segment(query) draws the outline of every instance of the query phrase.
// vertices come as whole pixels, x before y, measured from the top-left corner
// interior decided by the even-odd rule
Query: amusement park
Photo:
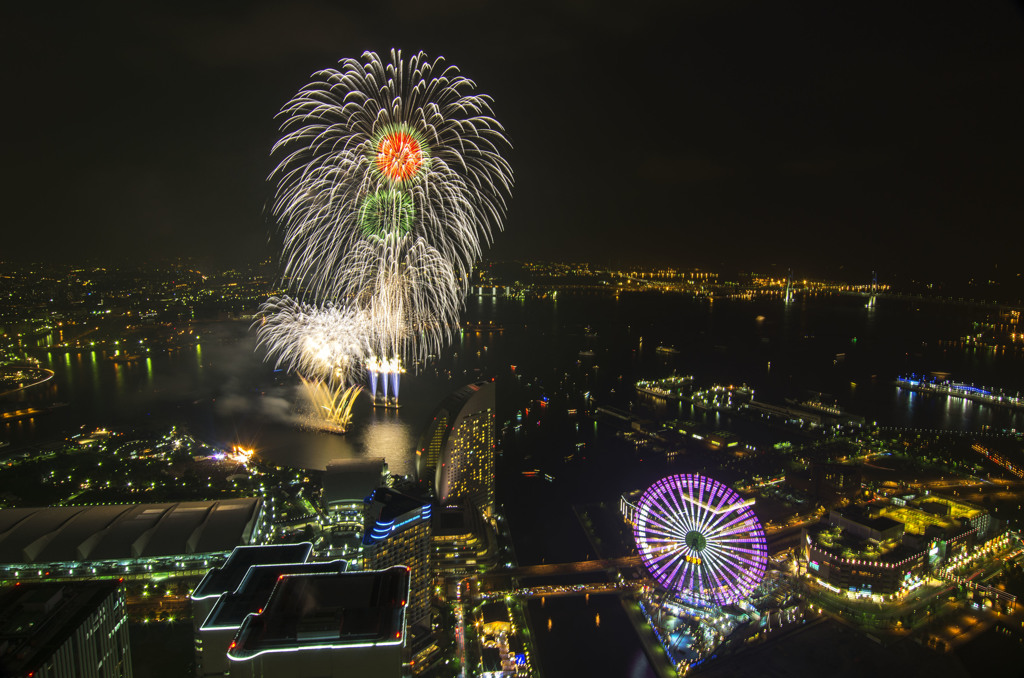
[[[768,552],[765,532],[752,509],[755,500],[744,498],[732,489],[710,478],[695,474],[680,474],[662,478],[640,494],[624,495],[621,500],[622,517],[632,528],[640,558],[651,579],[639,587],[639,605],[673,666],[681,674],[712,656],[719,646],[741,628],[760,628],[762,617],[758,604],[763,608],[775,581],[765,576],[768,569]]]
[[[911,636],[939,651],[947,651],[993,625],[1023,616],[1015,595],[988,583],[1007,561],[1018,562],[1023,553],[1019,536],[975,506],[934,496],[894,509],[858,506],[833,511],[800,530],[798,542],[769,540],[755,512],[755,500],[715,480],[693,473],[663,477],[648,488],[624,494],[619,500],[623,520],[630,527],[643,568],[639,581],[627,582],[620,573],[619,582],[634,591],[639,609],[675,671],[682,675],[712,659],[721,659],[748,651],[799,627],[839,622],[887,645]],[[923,515],[932,518],[928,530],[913,521]],[[957,626],[955,607],[969,612],[959,615],[968,623]],[[936,506],[944,507],[949,517],[943,521]]]

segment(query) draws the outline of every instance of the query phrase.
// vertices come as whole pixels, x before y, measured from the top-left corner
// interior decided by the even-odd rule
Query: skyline
[[[509,159],[517,175],[506,227],[485,255],[488,259],[538,258],[608,264],[756,268],[762,263],[822,274],[833,271],[963,266],[985,273],[1020,269],[1024,135],[1015,123],[1024,107],[1024,14],[1019,3],[1000,3],[964,14],[950,2],[923,17],[889,6],[837,8],[797,1],[769,8],[751,2],[651,4],[643,11],[574,9],[569,3],[508,17],[496,6],[433,5],[429,10],[399,3],[368,11],[340,10],[312,2],[290,7],[235,5],[218,13],[156,8],[78,9],[53,17],[40,10],[22,9],[11,41],[12,85],[22,103],[4,111],[11,134],[5,171],[9,227],[0,256],[9,261],[96,256],[151,258],[155,253],[239,264],[269,256],[270,146],[279,134],[274,116],[311,73],[369,49],[442,54],[490,93],[513,146]]]

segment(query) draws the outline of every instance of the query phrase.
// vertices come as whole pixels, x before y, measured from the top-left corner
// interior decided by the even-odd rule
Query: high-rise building
[[[411,590],[407,616],[411,634],[418,636],[430,631],[430,607],[432,574],[430,566],[431,540],[431,504],[388,488],[374,490],[369,502],[363,541],[365,569],[380,570],[400,565],[411,568]]]
[[[474,506],[468,504],[463,506],[450,506],[442,507],[434,513],[432,520],[433,561],[432,568],[435,577],[444,578],[454,594],[458,580],[473,573],[478,572],[481,566],[487,567],[493,565],[494,555],[496,551],[493,544],[495,533],[487,529],[478,510]]]
[[[193,616],[195,627],[196,673],[199,678],[210,678],[228,676],[232,667],[227,655],[230,645],[248,614],[257,614],[265,608],[281,575],[339,573],[346,571],[346,562],[339,560],[328,562],[306,562],[313,546],[309,543],[236,548],[221,567],[210,570],[193,592]]]
[[[402,675],[406,652],[406,608],[409,600],[410,572],[407,567],[395,567],[384,571],[284,574],[278,576],[267,603],[257,613],[246,615],[227,652],[231,678],[348,678],[352,676],[373,676],[377,678],[398,678]]]
[[[0,594],[0,676],[30,676],[34,678],[131,678],[133,674],[129,642],[124,589],[119,581],[33,583],[11,587]]]
[[[488,519],[493,515],[495,491],[494,469],[495,423],[495,388],[493,382],[484,381],[470,384],[452,393],[442,402],[422,437],[418,451],[420,479],[426,479],[433,475],[438,500],[442,505],[473,503]]]

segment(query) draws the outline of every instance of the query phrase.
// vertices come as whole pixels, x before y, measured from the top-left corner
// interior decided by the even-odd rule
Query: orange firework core
[[[423,162],[423,155],[419,142],[411,135],[402,131],[397,131],[383,136],[377,146],[377,165],[380,172],[393,181],[401,181],[413,177],[419,170]]]

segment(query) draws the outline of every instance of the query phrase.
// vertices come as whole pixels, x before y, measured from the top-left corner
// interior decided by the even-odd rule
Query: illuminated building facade
[[[33,583],[9,588],[0,595],[0,675],[39,678],[131,678],[133,674],[129,641],[124,588],[120,582],[111,580],[93,582]]]
[[[440,508],[433,517],[432,533],[433,553],[433,572],[436,577],[447,577],[454,588],[457,577],[463,577],[478,571],[480,566],[493,564],[491,538],[493,533],[484,526],[479,511],[470,505]]]
[[[632,526],[636,526],[637,510],[637,503],[642,495],[643,490],[633,490],[633,491],[625,493],[620,496],[620,511],[626,523]]]
[[[846,591],[866,595],[890,595],[908,587],[928,569],[928,550],[918,550],[899,544],[882,545],[878,552],[858,549],[858,543],[841,541],[841,535],[829,534],[827,530],[818,531],[805,529],[803,535],[804,553],[809,574],[836,591]]]
[[[920,508],[907,506],[885,506],[870,513],[865,508],[857,507],[830,511],[829,524],[803,529],[803,547],[808,573],[830,588],[859,595],[891,595],[914,587],[926,573],[934,569],[951,556],[970,549],[978,531],[968,520],[966,515],[958,519],[941,518]]]
[[[431,504],[387,488],[381,488],[374,491],[369,500],[363,540],[365,569],[380,570],[396,566],[405,566],[411,569],[411,591],[407,614],[410,633],[418,637],[430,631],[431,565]]]
[[[367,499],[377,488],[390,486],[391,480],[386,461],[383,457],[365,459],[342,459],[329,462],[323,477],[322,502],[330,522],[336,546],[341,543],[340,555],[348,558],[350,547],[357,548],[363,536]]]
[[[422,438],[418,452],[421,480],[433,474],[437,496],[442,505],[471,502],[488,518],[492,517],[494,505],[495,388],[493,382],[483,381],[467,385],[448,396],[438,409]]]

